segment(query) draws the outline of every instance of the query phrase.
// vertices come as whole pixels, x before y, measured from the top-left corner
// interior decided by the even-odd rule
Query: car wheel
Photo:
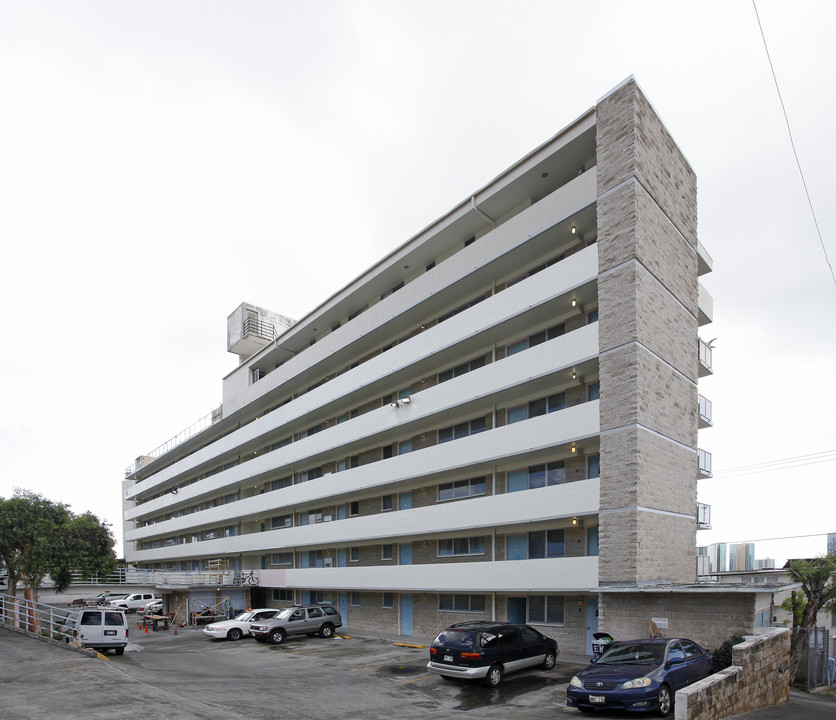
[[[485,678],[485,684],[490,687],[497,687],[501,683],[503,675],[502,668],[498,665],[495,664],[490,667]]]
[[[556,654],[552,651],[547,652],[543,661],[542,666],[544,669],[548,670],[552,669],[555,665],[556,661]]]
[[[272,644],[280,644],[284,641],[285,637],[285,633],[280,627],[270,632],[269,639]]]
[[[332,637],[334,633],[334,629],[333,625],[329,624],[324,624],[320,629],[319,633],[321,638],[328,638]]]
[[[114,649],[115,655],[119,656],[124,654],[124,647],[118,647]]]
[[[240,639],[243,635],[241,628],[231,628],[227,634],[227,638],[232,641],[236,641]]]
[[[667,717],[670,713],[673,707],[673,699],[670,688],[666,685],[662,685],[659,690],[658,697],[658,709],[657,714],[661,717]]]

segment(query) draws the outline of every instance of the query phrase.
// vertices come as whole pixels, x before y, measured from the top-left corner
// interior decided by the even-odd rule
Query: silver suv
[[[325,639],[333,636],[335,629],[343,626],[340,614],[332,605],[322,604],[323,605],[292,606],[284,609],[276,616],[267,620],[250,625],[250,634],[262,643],[268,641],[274,644],[281,644],[288,635],[301,634],[313,635],[318,634]]]

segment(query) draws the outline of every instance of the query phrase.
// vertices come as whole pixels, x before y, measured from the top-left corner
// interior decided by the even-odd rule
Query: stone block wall
[[[596,107],[598,167],[598,219],[601,466],[600,545],[599,581],[602,585],[639,585],[695,582],[696,493],[698,287],[696,245],[696,181],[694,173],[632,78],[607,96]]]
[[[783,628],[768,628],[760,634],[734,646],[732,650],[732,666],[677,692],[675,698],[675,720],[715,720],[786,701],[789,697],[790,680],[787,669],[790,656],[790,630]]]
[[[643,638],[649,636],[649,624],[652,618],[667,618],[668,627],[659,629],[663,636],[690,638],[708,650],[713,651],[732,635],[747,635],[753,632],[756,593],[722,592],[690,592],[674,589],[664,592],[647,592],[601,593],[599,607],[599,630],[610,633],[616,639]]]

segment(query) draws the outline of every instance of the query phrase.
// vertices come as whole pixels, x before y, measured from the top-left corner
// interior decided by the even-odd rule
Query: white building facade
[[[244,305],[230,316],[230,348],[242,361],[223,381],[223,404],[196,432],[137,460],[123,482],[125,555],[134,567],[162,571],[254,570],[259,584],[243,602],[254,605],[328,601],[338,605],[347,627],[429,637],[451,622],[485,617],[529,622],[557,639],[567,652],[585,650],[598,623],[599,588],[694,582],[696,573],[697,479],[710,474],[710,456],[698,450],[698,427],[706,418],[697,378],[710,371],[710,348],[699,339],[699,327],[712,319],[711,299],[697,281],[712,261],[696,239],[696,181],[693,172],[632,78],[559,133],[387,256],[304,318],[274,326],[267,311]]]

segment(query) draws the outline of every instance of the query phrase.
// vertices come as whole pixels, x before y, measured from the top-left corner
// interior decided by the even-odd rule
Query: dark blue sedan
[[[716,668],[714,656],[692,641],[684,638],[671,639],[658,638],[612,642],[599,659],[572,678],[567,690],[568,705],[586,713],[600,708],[632,711],[654,711],[663,718],[672,712],[674,694],[678,690],[712,674]]]

